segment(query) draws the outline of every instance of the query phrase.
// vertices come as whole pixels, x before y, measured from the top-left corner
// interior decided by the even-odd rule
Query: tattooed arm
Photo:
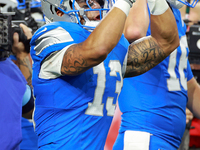
[[[81,43],[72,45],[68,49],[65,53],[62,64],[61,71],[63,75],[76,75],[80,74],[84,72],[88,69],[92,67],[97,65],[103,61],[111,51],[117,44],[121,37],[123,31],[126,18],[126,14],[120,9],[115,7],[112,8],[106,16],[99,24],[85,41]]]
[[[32,69],[30,53],[28,53],[25,51],[25,47],[23,43],[21,42],[19,42],[19,36],[16,32],[13,37],[13,42],[14,40],[12,47],[12,51],[15,56],[16,56],[17,60],[13,62],[15,62],[15,63],[19,68],[26,79],[28,83],[29,86],[32,87],[32,79],[31,81],[32,75]],[[27,37],[27,39],[30,39],[32,37],[32,33],[31,32],[28,28],[28,27],[22,24],[20,24],[21,29],[22,28],[24,33]]]
[[[166,54],[163,51],[153,39],[151,36],[143,38],[143,41],[139,42],[136,41],[129,46],[129,51],[127,61],[127,66],[126,70],[125,77],[130,77],[139,75],[146,72],[155,66],[159,63],[165,58],[166,58]]]
[[[17,61],[16,59],[15,63],[19,68],[27,81],[28,84],[31,88],[32,86],[32,69],[30,54],[26,54],[28,55],[16,55]]]
[[[143,38],[138,41],[136,41],[129,46],[129,49],[127,61],[127,67],[125,75],[125,77],[130,77],[139,75],[149,70],[155,66],[163,60],[174,50],[179,46],[179,39],[175,19],[172,12],[170,8],[168,8],[163,14],[159,15],[151,15],[151,36]]]

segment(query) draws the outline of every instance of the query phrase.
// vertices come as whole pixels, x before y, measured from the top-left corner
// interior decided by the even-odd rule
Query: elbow
[[[178,30],[176,27],[174,32],[172,31],[171,33],[172,35],[172,39],[171,44],[174,48],[175,50],[180,44],[180,42]]]
[[[92,56],[91,54],[92,57],[92,61],[93,59],[94,65],[93,63],[94,66],[99,64],[100,63],[105,60],[108,54],[108,49],[103,45],[99,46],[98,46],[97,50],[93,52],[95,52]]]
[[[176,32],[174,32],[171,37],[170,39],[169,37],[168,44],[169,45],[171,50],[170,53],[176,49],[180,44],[179,35],[178,36],[178,31]]]
[[[108,53],[107,49],[106,49],[102,47],[102,49],[101,47],[97,53],[96,51],[96,53],[97,58],[95,59],[102,61],[104,61],[106,58],[108,54]]]
[[[175,41],[174,45],[175,49],[174,47],[175,50],[178,46],[179,48],[180,42],[178,37]]]
[[[169,53],[171,53],[180,45],[179,41],[179,37],[178,32],[177,30],[171,30],[171,32],[166,33],[165,31],[160,38],[157,38],[157,39],[159,42],[159,44],[164,51],[167,56],[171,54]]]
[[[176,35],[174,42],[175,40],[175,47],[177,48],[180,44],[179,36],[178,31]]]
[[[125,38],[131,43],[131,42],[135,42],[134,41],[143,37],[146,36],[146,33],[138,28],[130,28],[132,27],[128,28],[125,30],[124,31]]]

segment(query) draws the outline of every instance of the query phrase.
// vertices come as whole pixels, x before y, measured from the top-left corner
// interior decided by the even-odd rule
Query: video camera
[[[31,15],[30,1],[24,1],[23,6],[25,6],[21,10],[16,7],[14,8],[8,8],[7,12],[0,12],[0,60],[9,57],[10,54],[12,49],[13,39],[13,35],[16,31],[19,35],[19,41],[24,43],[26,52],[29,53],[30,51],[30,39],[28,40],[22,29],[19,25],[20,23],[24,24],[30,28],[31,28],[33,34],[39,27],[39,25]],[[4,4],[0,4],[0,8],[3,7]]]
[[[30,7],[31,3],[30,1],[26,1],[26,3],[25,1],[22,8],[22,6],[17,8],[18,7],[8,9],[9,12],[15,12],[15,14],[16,15],[12,16],[13,23],[15,19],[16,21],[17,22],[21,22],[19,21],[23,22],[24,20],[25,25],[26,25],[30,28],[32,29],[32,33],[33,33],[39,28],[38,24],[35,20],[31,15],[31,10],[32,8]]]
[[[189,55],[188,60],[189,58],[190,63],[200,64],[200,24],[194,24],[196,25],[191,25],[189,29],[188,36],[188,44],[190,52]]]
[[[7,14],[0,13],[0,60],[7,58],[9,56],[11,49],[12,41],[11,34],[10,30],[11,32],[11,15]]]
[[[12,21],[12,16],[16,13],[12,12],[7,12],[5,13],[0,13],[0,59],[4,59],[8,57],[9,57],[10,53],[12,49],[13,37],[13,35],[16,31],[19,35],[19,41],[24,43],[24,45],[27,45],[28,42],[27,38],[24,33],[22,29],[19,25],[20,23],[24,23],[26,26],[26,24],[23,20],[21,21]],[[28,53],[30,48],[29,48],[30,47],[26,48],[26,49]]]

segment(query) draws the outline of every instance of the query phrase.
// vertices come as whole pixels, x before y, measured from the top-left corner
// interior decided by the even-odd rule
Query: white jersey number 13
[[[95,90],[93,102],[91,104],[89,101],[88,106],[88,107],[85,113],[85,114],[97,116],[103,116],[103,111],[104,105],[102,102],[104,94],[106,82],[106,72],[103,61],[102,63],[97,66],[93,67],[93,73],[96,74],[97,74],[97,86]],[[110,71],[109,75],[112,76],[117,76],[117,72],[119,72],[121,80],[120,81],[116,81],[115,93],[117,93],[117,100],[119,95],[120,94],[123,83],[123,79],[121,73],[121,65],[119,61],[117,61],[111,60],[109,64]],[[108,95],[106,102],[107,117],[108,116],[112,116],[114,115],[115,107],[117,105],[113,104],[114,97],[109,97]]]

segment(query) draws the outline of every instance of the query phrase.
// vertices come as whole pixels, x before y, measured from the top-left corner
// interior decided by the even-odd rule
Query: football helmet
[[[22,9],[26,9],[27,5],[26,7],[27,3],[28,1],[28,3],[30,6],[28,7],[32,8],[36,8],[41,7],[41,1],[39,0],[17,0],[18,4],[17,8],[18,10]]]
[[[194,8],[199,0],[167,0],[171,5],[173,7],[179,9],[185,5],[186,5],[190,7]]]
[[[77,23],[83,27],[84,28],[90,29],[94,29],[96,26],[107,12],[108,12],[114,3],[114,1],[106,0],[63,0],[41,0],[42,8],[46,22],[63,21]],[[88,19],[87,15],[86,15],[88,11],[99,11],[100,17],[99,15],[99,20],[92,21]],[[97,2],[100,6],[100,8],[96,8],[92,7],[94,1]],[[58,16],[56,12],[58,9],[64,13],[64,15],[60,17],[61,16]],[[86,4],[85,6],[81,8],[78,3],[78,1],[81,2],[85,2]],[[84,24],[81,23],[80,18],[84,19]]]

